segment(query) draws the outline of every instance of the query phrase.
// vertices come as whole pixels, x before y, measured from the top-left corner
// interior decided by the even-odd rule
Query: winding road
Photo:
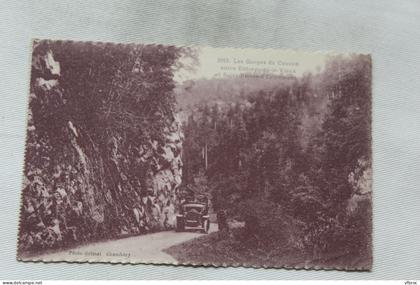
[[[146,263],[175,264],[178,262],[172,256],[162,251],[171,246],[205,235],[199,232],[185,232],[165,231],[161,232],[113,240],[94,243],[62,251],[45,254],[39,256],[22,258],[24,260],[51,262],[65,261],[70,262],[100,262],[123,263]],[[217,231],[217,224],[212,223],[209,232],[213,232]]]

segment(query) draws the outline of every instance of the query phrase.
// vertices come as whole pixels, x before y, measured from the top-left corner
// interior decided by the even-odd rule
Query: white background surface
[[[0,236],[0,279],[110,279],[194,278],[317,279],[420,279],[420,71],[420,1],[192,1],[96,1],[10,1],[0,0],[0,184],[1,189]],[[374,170],[374,264],[372,272],[317,271],[231,268],[226,269],[141,265],[77,264],[50,264],[17,262],[15,256],[23,161],[30,60],[30,38],[74,39],[99,41],[207,45],[217,47],[294,48],[310,50],[371,53],[373,57],[373,136]]]

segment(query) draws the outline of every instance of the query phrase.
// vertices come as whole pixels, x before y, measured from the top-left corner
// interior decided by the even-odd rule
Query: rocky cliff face
[[[181,182],[182,174],[182,162],[181,157],[183,135],[177,117],[165,129],[163,140],[150,140],[146,143],[128,139],[128,135],[122,131],[111,132],[108,137],[108,141],[98,144],[81,120],[77,123],[64,113],[69,100],[64,96],[65,90],[61,83],[62,77],[60,62],[56,60],[53,51],[47,49],[41,50],[33,54],[31,88],[29,102],[27,141],[22,199],[19,251],[23,252],[63,246],[81,242],[168,229],[174,226],[174,218],[177,205],[177,189]]]

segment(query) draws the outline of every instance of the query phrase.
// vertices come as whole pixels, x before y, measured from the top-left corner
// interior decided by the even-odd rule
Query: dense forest
[[[314,75],[306,74],[300,78],[283,78],[257,84],[244,83],[239,79],[200,80],[195,82],[188,82],[178,89],[178,99],[185,122],[183,129],[185,136],[183,155],[184,168],[183,185],[189,188],[205,189],[210,197],[214,211],[225,210],[230,219],[244,222],[246,227],[234,231],[230,236],[235,246],[241,248],[245,245],[270,255],[283,254],[275,250],[280,247],[296,250],[308,255],[312,260],[347,256],[360,257],[369,266],[371,258],[371,70],[370,57],[361,55],[331,57],[322,72]],[[182,98],[194,98],[194,105],[191,101]],[[286,241],[287,244],[279,245],[279,241]]]
[[[182,55],[188,53],[188,49],[157,45],[126,45],[49,41],[36,41],[33,48],[27,135],[19,242],[19,252],[36,251],[103,239],[112,238],[170,228],[177,203],[175,192],[181,182],[182,164],[180,156],[182,135],[175,111],[174,83],[173,75],[177,68],[181,67],[178,61]]]
[[[123,45],[49,41],[36,41],[33,49],[19,244],[19,254],[33,253],[89,242],[172,229],[179,206],[187,195],[204,196],[209,201],[211,214],[224,213],[228,218],[231,230],[207,237],[215,240],[212,246],[186,246],[181,253],[195,250],[185,261],[202,264],[191,257],[208,257],[220,251],[222,262],[245,262],[258,257],[254,264],[278,266],[279,258],[289,252],[303,260],[331,260],[351,256],[357,259],[352,264],[356,267],[369,268],[371,263],[371,63],[368,55],[331,56],[322,71],[316,74],[307,73],[300,77],[199,79],[176,83],[173,75],[184,67],[182,57],[198,58],[193,49],[158,45]],[[212,252],[200,252],[210,247]]]

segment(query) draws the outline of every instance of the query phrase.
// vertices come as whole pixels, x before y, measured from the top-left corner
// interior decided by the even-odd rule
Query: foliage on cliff
[[[175,193],[182,173],[181,150],[182,134],[174,113],[173,74],[183,50],[172,46],[150,45],[121,45],[52,41],[36,41],[33,50],[26,155],[24,173],[19,247],[19,251],[38,250],[105,238],[113,238],[126,234],[135,234],[170,227],[173,214],[177,202]]]

